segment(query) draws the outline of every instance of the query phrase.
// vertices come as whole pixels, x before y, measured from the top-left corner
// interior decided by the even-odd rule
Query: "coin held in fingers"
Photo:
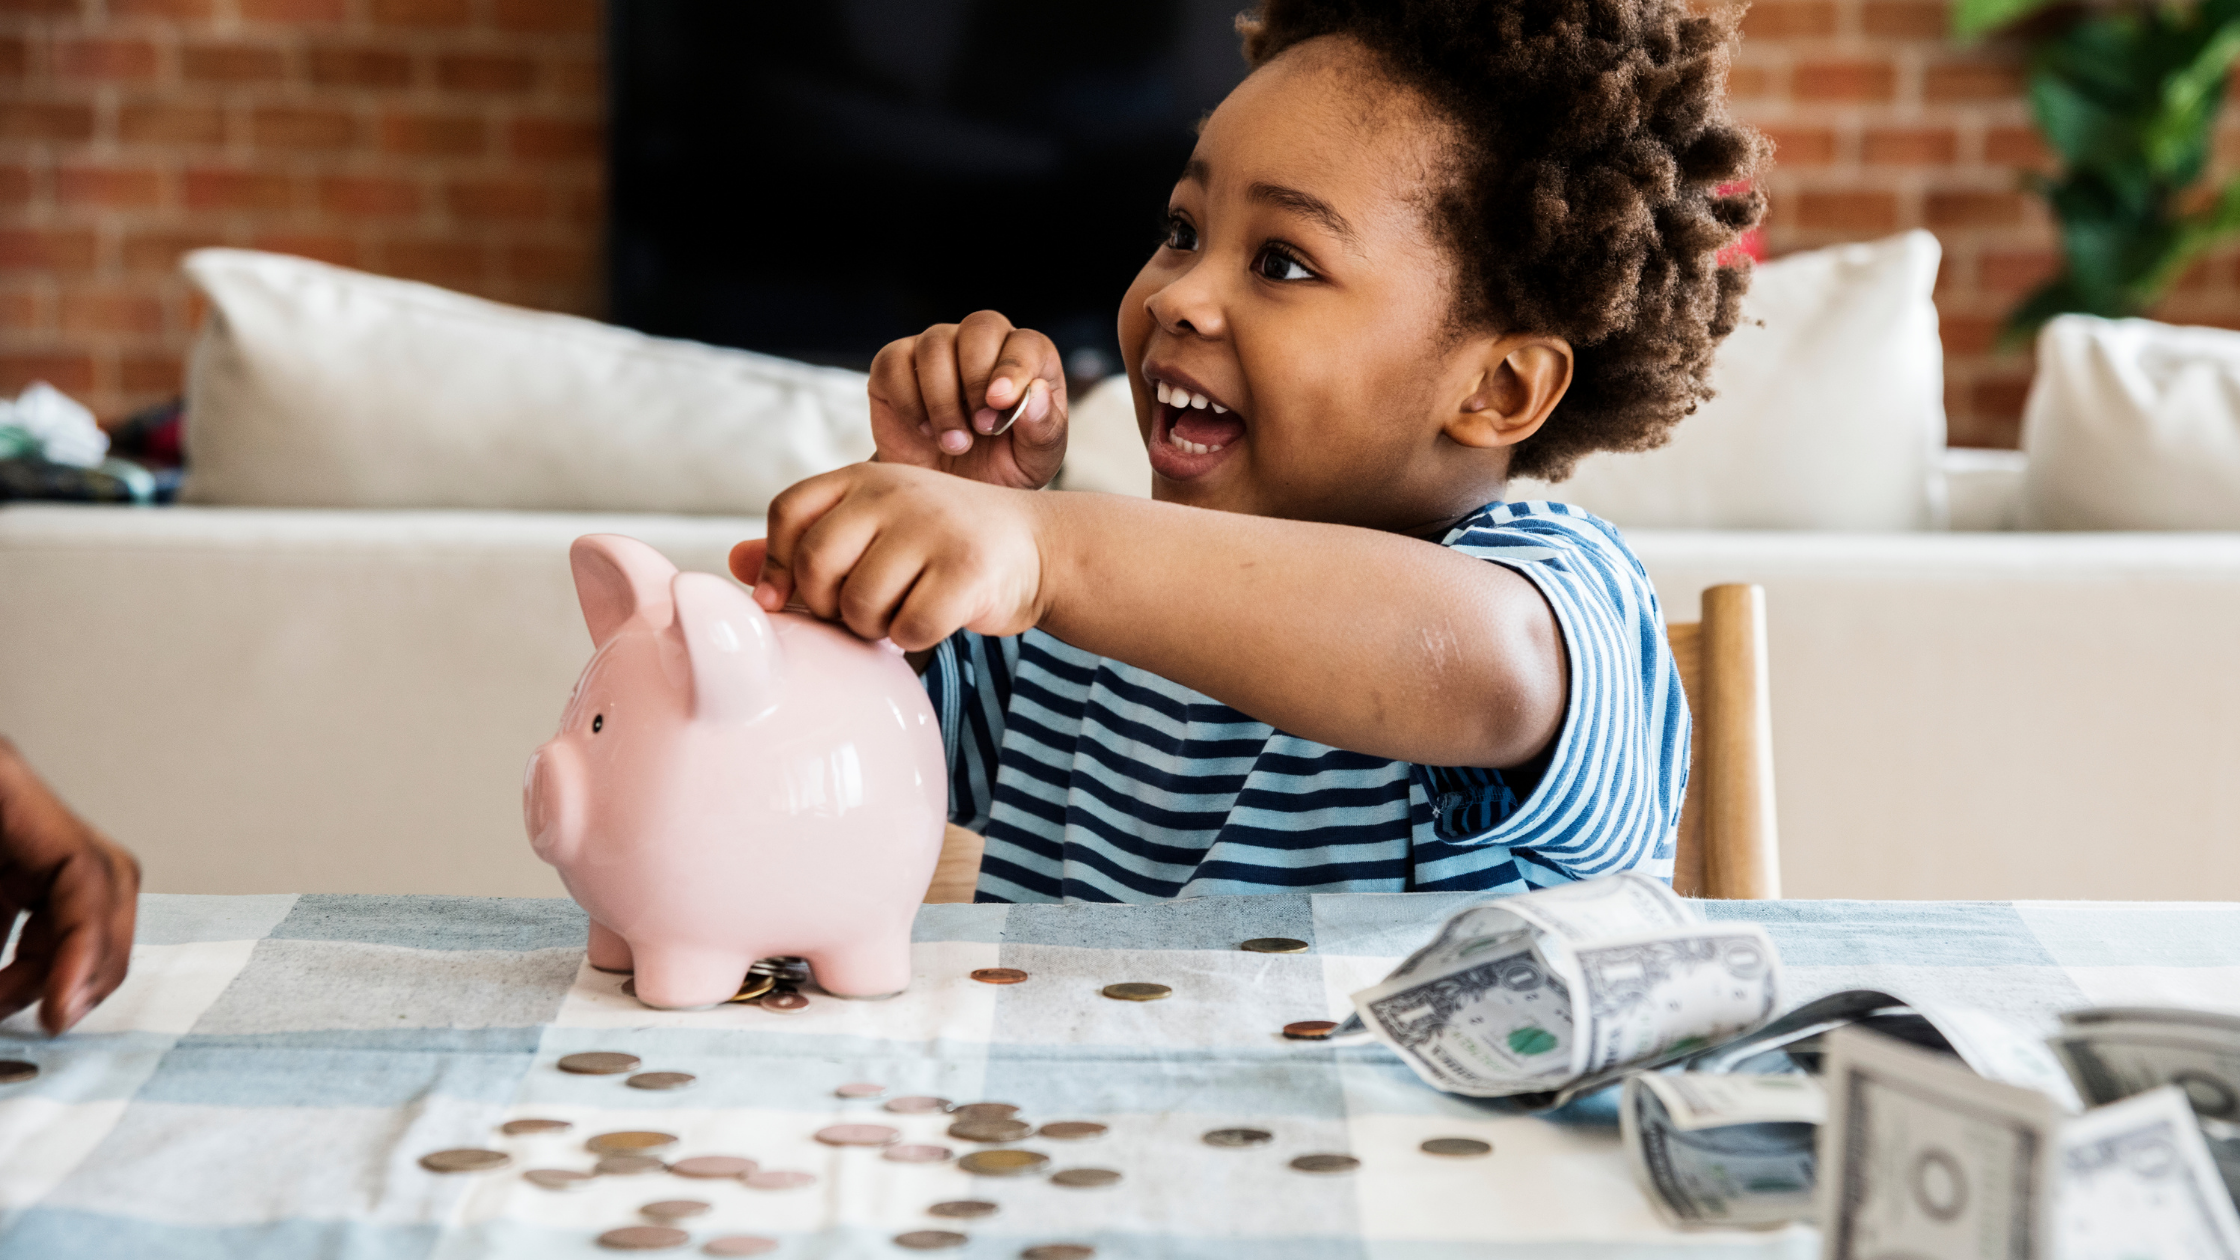
[[[1105,986],[1102,991],[1103,995],[1110,999],[1139,1002],[1145,1002],[1165,999],[1173,993],[1171,988],[1162,984],[1139,982],[1125,982]]]

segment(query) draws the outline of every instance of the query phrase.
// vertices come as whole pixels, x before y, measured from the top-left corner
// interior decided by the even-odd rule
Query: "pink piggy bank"
[[[573,543],[570,563],[596,652],[575,686],[557,735],[535,751],[524,779],[525,815],[532,844],[590,916],[589,959],[600,970],[634,972],[637,998],[655,1008],[700,1008],[731,999],[754,961],[783,954],[807,958],[821,987],[839,996],[874,997],[899,993],[911,978],[910,928],[939,856],[946,814],[946,771],[937,717],[900,651],[801,614],[768,615],[728,578],[680,571],[649,546],[627,537],[591,534]]]

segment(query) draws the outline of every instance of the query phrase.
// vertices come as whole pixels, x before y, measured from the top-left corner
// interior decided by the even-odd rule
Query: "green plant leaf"
[[[2049,6],[2057,0],[1957,0],[1951,11],[1951,28],[1954,35],[1963,40],[1970,40]]]

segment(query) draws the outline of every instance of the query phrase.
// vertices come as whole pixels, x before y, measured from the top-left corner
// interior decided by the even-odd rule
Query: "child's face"
[[[1132,284],[1120,311],[1120,337],[1159,499],[1210,508],[1413,532],[1436,526],[1479,506],[1506,474],[1506,452],[1457,446],[1441,430],[1483,369],[1451,331],[1453,261],[1433,235],[1426,212],[1438,187],[1446,131],[1411,96],[1389,86],[1357,44],[1326,37],[1301,45],[1250,75],[1211,115],[1170,201],[1170,234]]]

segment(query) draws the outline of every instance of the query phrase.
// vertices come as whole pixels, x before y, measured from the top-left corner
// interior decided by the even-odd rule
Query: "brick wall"
[[[111,418],[176,392],[195,311],[174,264],[184,250],[217,243],[282,250],[548,308],[596,314],[603,141],[599,0],[0,0],[0,391],[12,393],[30,378],[45,378]]]
[[[1948,41],[1946,6],[1938,0],[1759,0],[1744,17],[1744,41],[1729,86],[1737,114],[1765,130],[1778,145],[1774,168],[1764,182],[1772,201],[1766,243],[1773,255],[1920,226],[1936,232],[1945,250],[1937,295],[1945,350],[1950,441],[1956,445],[2013,446],[2029,378],[2029,354],[1995,352],[1995,332],[2008,310],[2055,269],[2057,234],[2039,199],[2020,190],[2025,172],[2050,168],[2020,90],[2026,47],[2016,40],[1993,40],[1965,50]],[[2227,247],[2194,268],[2155,315],[2179,322],[2240,326],[2240,294],[2233,250]],[[2240,138],[2229,110],[2218,143],[2227,167]]]

